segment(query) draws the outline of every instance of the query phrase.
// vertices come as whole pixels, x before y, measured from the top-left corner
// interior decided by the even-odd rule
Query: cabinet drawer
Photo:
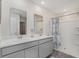
[[[20,50],[24,49],[24,44],[20,44],[20,45],[13,46],[4,48],[2,48],[2,55],[4,55],[12,53],[17,51]]]
[[[2,58],[24,58],[24,50],[19,52],[18,52],[8,55],[7,55]]]
[[[30,47],[38,45],[38,41],[34,41],[34,42],[25,43],[24,46],[24,48],[30,48]]]
[[[40,40],[39,43],[40,44],[53,40],[52,41],[54,40],[51,38],[45,38],[47,39]]]

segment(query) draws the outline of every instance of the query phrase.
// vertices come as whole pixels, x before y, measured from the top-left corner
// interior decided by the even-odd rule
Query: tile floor
[[[68,55],[64,53],[58,51],[54,51],[52,55],[51,54],[50,58],[75,58],[75,57]]]

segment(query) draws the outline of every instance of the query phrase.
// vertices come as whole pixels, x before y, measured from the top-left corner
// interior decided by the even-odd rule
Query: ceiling
[[[52,11],[57,13],[64,12],[71,9],[78,8],[79,6],[79,0],[31,0],[34,2],[40,5],[41,6],[42,6],[51,10]],[[41,1],[44,1],[45,3],[46,4],[41,4]]]

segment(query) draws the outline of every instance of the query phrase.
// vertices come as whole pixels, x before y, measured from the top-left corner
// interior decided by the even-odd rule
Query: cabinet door
[[[38,46],[36,46],[25,50],[25,58],[38,58]]]
[[[53,47],[52,45],[54,45],[50,42],[49,42],[39,45],[39,56],[40,58],[44,58],[48,56],[52,53]]]
[[[53,41],[49,41],[51,42],[48,42],[49,52],[50,55],[53,51]]]
[[[24,58],[24,51],[19,51],[21,52],[17,52],[6,56],[3,57],[6,58]]]

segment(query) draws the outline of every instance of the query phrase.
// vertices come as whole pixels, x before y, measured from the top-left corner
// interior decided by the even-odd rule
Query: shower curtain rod
[[[74,12],[66,15],[58,16],[56,17],[62,17],[71,15],[76,14],[78,14],[79,12],[78,10],[78,12]]]

